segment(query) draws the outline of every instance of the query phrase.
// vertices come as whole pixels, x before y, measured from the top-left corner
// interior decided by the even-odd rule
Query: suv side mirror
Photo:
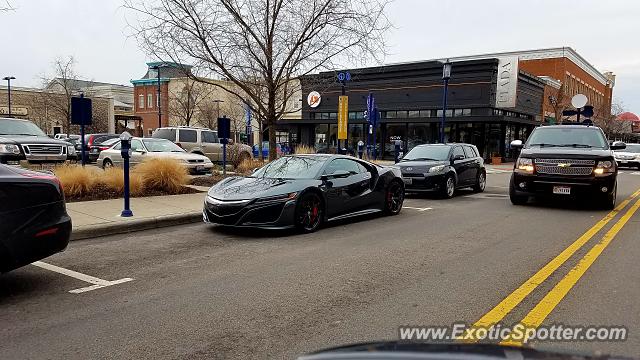
[[[620,141],[615,141],[610,145],[611,150],[621,150],[626,148],[626,144],[624,142]]]
[[[511,148],[516,149],[521,149],[523,147],[523,143],[522,140],[513,140],[510,144]]]

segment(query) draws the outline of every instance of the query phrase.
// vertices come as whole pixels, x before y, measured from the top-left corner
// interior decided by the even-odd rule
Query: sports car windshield
[[[265,178],[305,179],[313,179],[322,167],[326,160],[327,159],[308,156],[287,156],[278,159],[257,170],[252,177]]]

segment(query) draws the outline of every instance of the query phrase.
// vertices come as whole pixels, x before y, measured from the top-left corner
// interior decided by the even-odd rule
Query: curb
[[[117,234],[121,234],[158,228],[187,224],[194,223],[202,221],[202,211],[168,215],[118,222],[111,222],[103,224],[86,226],[72,229],[72,233],[70,239],[72,241]]]

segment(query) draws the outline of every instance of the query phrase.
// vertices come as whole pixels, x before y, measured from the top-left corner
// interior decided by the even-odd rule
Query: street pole
[[[11,104],[11,86],[10,82],[13,78],[14,79],[16,78],[12,76],[7,76],[3,78],[3,79],[7,81],[8,97],[8,117],[12,117]]]
[[[443,94],[443,105],[441,122],[440,131],[440,143],[445,143],[445,134],[446,112],[447,106],[448,84],[451,73],[451,64],[448,59],[443,65],[443,75],[442,77],[444,81]]]
[[[162,120],[161,101],[161,93],[160,72],[160,66],[156,66],[157,70],[157,96],[158,116],[158,128],[162,127]]]

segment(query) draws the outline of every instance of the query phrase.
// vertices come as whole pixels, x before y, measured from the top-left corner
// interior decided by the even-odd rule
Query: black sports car
[[[61,185],[56,177],[43,173],[35,172],[0,164],[0,273],[12,270],[64,250],[68,244],[71,231],[71,220],[66,211],[65,203]]]
[[[384,167],[349,156],[313,154],[284,156],[255,171],[251,176],[227,178],[212,187],[209,191],[204,204],[203,216],[205,222],[225,225],[280,229],[295,227],[304,232],[312,232],[319,228],[323,222],[360,215],[378,212],[394,215],[401,211],[404,198],[404,187],[399,169],[394,167]]]

